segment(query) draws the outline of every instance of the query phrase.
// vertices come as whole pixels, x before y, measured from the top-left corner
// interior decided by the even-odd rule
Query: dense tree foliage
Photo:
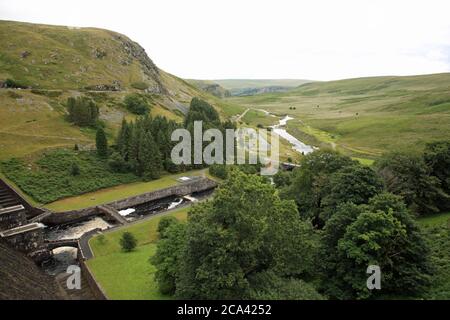
[[[171,172],[176,172],[180,169],[171,162],[170,154],[174,143],[170,141],[170,137],[173,131],[180,126],[176,122],[168,120],[164,117],[158,116],[154,118],[150,116],[146,116],[138,119],[134,122],[128,123],[124,119],[116,141],[116,153],[112,155],[110,163],[111,168],[118,172],[124,172],[131,171],[147,179],[155,179],[159,177],[163,170]]]
[[[292,278],[284,278],[271,271],[259,273],[251,278],[251,283],[254,284],[250,291],[249,299],[262,300],[322,300],[325,298],[317,292],[314,286],[300,279]]]
[[[377,294],[390,294],[413,295],[424,290],[428,283],[431,270],[429,262],[429,249],[424,237],[421,233],[413,218],[400,197],[387,193],[374,196],[367,205],[356,205],[351,202],[339,205],[337,212],[327,221],[324,230],[321,254],[321,259],[324,272],[323,285],[325,291],[330,297],[342,299],[367,298]],[[369,265],[378,265],[381,270],[381,281],[382,291],[368,290],[366,286],[367,275],[366,270]]]
[[[323,212],[325,207],[328,206],[328,213],[324,216],[328,217],[332,206],[339,202],[346,202],[345,197],[353,195],[340,194],[338,184],[347,180],[351,180],[351,170],[340,173],[338,176],[334,176],[341,169],[348,167],[357,168],[359,165],[348,157],[342,155],[337,152],[329,150],[321,150],[309,154],[302,159],[300,164],[300,168],[294,170],[290,179],[290,183],[283,189],[281,193],[283,198],[292,199],[296,201],[299,211],[302,217],[312,219],[314,224],[322,227],[324,215]],[[360,185],[351,183],[350,188],[360,189]],[[336,192],[331,195],[328,193],[333,190]],[[361,168],[361,173],[362,174],[367,173]],[[329,185],[331,180],[333,180],[333,185]],[[362,176],[360,180],[365,180]],[[327,198],[326,204],[323,202]]]
[[[106,135],[103,129],[101,127],[97,129],[96,134],[96,147],[97,155],[102,158],[106,158],[108,155],[108,147]]]
[[[194,97],[191,101],[189,110],[185,118],[184,123],[184,127],[190,129],[193,125],[194,121],[203,121],[204,127],[218,128],[221,126],[220,117],[217,111],[210,104],[203,100],[198,98]]]
[[[351,202],[354,204],[363,204],[368,202],[368,200],[383,190],[383,185],[381,180],[371,168],[356,163],[353,165],[344,167],[329,176],[328,182],[324,189],[325,193],[321,204],[322,208],[321,217],[323,221],[326,221],[335,211],[339,204],[347,202]]]
[[[170,280],[159,284],[170,282],[175,279],[175,292],[178,297],[193,299],[235,299],[248,298],[255,292],[258,275],[265,272],[272,272],[278,277],[285,279],[298,279],[312,274],[318,245],[316,236],[310,224],[300,220],[294,203],[290,201],[280,200],[275,189],[258,176],[245,174],[239,170],[233,170],[226,181],[220,187],[212,201],[200,204],[192,209],[186,226],[184,243],[182,251],[182,257],[177,257],[178,264],[174,275],[164,271],[166,268],[162,262],[155,260],[161,278]],[[160,246],[169,246],[170,236]],[[162,257],[161,251],[159,243],[157,256]],[[171,245],[178,248],[174,241]],[[175,237],[179,240],[179,233]]]
[[[69,97],[67,101],[68,118],[70,122],[72,122],[79,126],[95,126],[98,120],[99,114],[99,109],[94,101],[86,97]]]
[[[426,163],[431,170],[431,174],[439,179],[442,190],[446,195],[450,195],[450,141],[442,141],[438,142],[427,144],[424,154],[424,159]],[[442,196],[441,194],[441,198],[437,205],[442,210],[450,210],[450,197]]]
[[[182,262],[186,238],[185,234],[186,230],[186,225],[175,220],[171,220],[161,219],[158,228],[161,239],[158,243],[156,254],[152,257],[151,262],[158,267],[154,277],[158,283],[158,286],[161,293],[172,295],[176,293],[176,284],[179,279],[180,269]]]
[[[132,113],[139,115],[144,115],[148,113],[150,109],[150,105],[145,97],[139,94],[133,93],[126,96],[125,96],[124,100],[124,104],[128,110]]]
[[[422,156],[414,154],[401,152],[395,152],[383,156],[375,165],[387,188],[392,193],[402,196],[405,202],[412,211],[421,214],[435,213],[439,211],[438,203],[449,198],[441,188],[441,181],[437,177],[432,175],[432,168],[428,166]],[[432,154],[428,153],[430,160]]]

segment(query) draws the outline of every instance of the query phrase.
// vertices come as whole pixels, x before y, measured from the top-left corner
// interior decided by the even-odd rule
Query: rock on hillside
[[[0,21],[0,41],[2,45],[0,52],[0,80],[12,79],[17,82],[20,86],[45,89],[67,89],[76,90],[83,89],[105,91],[117,91],[129,89],[137,84],[151,93],[168,93],[163,84],[158,69],[141,46],[123,35],[112,31],[92,28],[76,28],[61,26],[53,26],[6,21]]]

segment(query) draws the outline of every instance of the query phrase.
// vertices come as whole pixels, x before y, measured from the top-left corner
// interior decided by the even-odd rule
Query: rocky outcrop
[[[115,40],[120,42],[125,53],[127,58],[120,63],[127,65],[131,63],[134,58],[141,64],[143,72],[155,85],[151,88],[146,90],[151,93],[164,94],[168,93],[167,89],[164,87],[160,79],[160,75],[159,70],[153,62],[148,56],[144,48],[137,43],[133,41],[122,35],[115,34]]]
[[[121,91],[122,89],[122,85],[119,80],[115,80],[110,84],[101,84],[86,86],[85,89],[91,91]]]

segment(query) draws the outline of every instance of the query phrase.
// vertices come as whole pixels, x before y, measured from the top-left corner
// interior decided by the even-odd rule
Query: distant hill
[[[270,93],[245,97],[235,97],[228,100],[246,107],[264,109],[273,113],[290,115],[296,119],[288,121],[288,128],[291,133],[302,140],[320,146],[326,145],[337,148],[350,155],[374,159],[384,152],[402,149],[422,149],[426,142],[450,139],[450,73],[401,77],[391,76],[362,78],[325,82],[307,83],[283,93]]]
[[[201,80],[187,79],[186,81],[190,83],[204,91],[213,95],[220,98],[223,98],[231,96],[231,92],[228,90],[224,88],[219,84],[212,81],[205,80]]]
[[[65,121],[67,97],[85,95],[95,100],[100,108],[100,118],[104,121],[109,137],[113,136],[124,117],[131,119],[134,117],[123,106],[123,98],[130,93],[144,93],[151,101],[153,115],[162,115],[174,120],[181,121],[189,106],[190,100],[194,97],[201,97],[214,105],[224,118],[242,111],[239,107],[223,101],[201,90],[185,81],[158,68],[140,45],[124,35],[112,31],[93,28],[78,28],[7,21],[0,21],[0,114],[0,159],[27,155],[45,149],[64,146],[72,146],[76,143],[86,147],[94,143],[94,131],[86,129],[81,129]]]
[[[312,81],[308,80],[294,79],[225,79],[223,80],[210,80],[214,83],[218,84],[222,87],[230,92],[234,96],[256,95],[257,94],[275,92],[284,92],[301,85]]]

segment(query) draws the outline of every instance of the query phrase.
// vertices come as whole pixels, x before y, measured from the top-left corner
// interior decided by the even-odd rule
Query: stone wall
[[[182,196],[198,192],[209,190],[217,187],[217,183],[210,179],[201,177],[192,181],[183,183],[179,185],[163,189],[150,192],[105,204],[103,205],[111,207],[117,210],[120,210],[148,202],[157,200],[171,196]],[[57,213],[54,212],[50,215],[42,220],[43,223],[49,226],[62,225],[84,220],[100,214],[97,206],[84,209]]]
[[[125,199],[112,202],[107,205],[119,210],[126,209],[134,206],[148,202],[153,201],[171,196],[183,196],[191,194],[197,192],[205,191],[217,187],[217,183],[214,181],[207,178],[200,178],[193,181],[180,184],[176,186],[163,189],[147,193]]]
[[[20,226],[26,224],[26,210],[24,206],[20,205],[18,206],[0,209],[0,231],[6,230]]]
[[[43,228],[38,228],[28,231],[15,233],[11,235],[5,235],[4,239],[11,247],[21,252],[26,253],[30,253],[41,250],[45,249]]]
[[[89,268],[86,264],[85,260],[81,252],[81,250],[78,250],[78,260],[80,264],[80,267],[82,275],[86,280],[94,296],[97,300],[107,300],[106,294],[105,294],[103,290],[97,282],[94,277]]]
[[[45,217],[42,221],[44,224],[49,226],[62,225],[76,222],[85,220],[91,217],[97,216],[99,213],[96,207],[89,207],[89,208],[64,212],[52,212],[49,216]]]

